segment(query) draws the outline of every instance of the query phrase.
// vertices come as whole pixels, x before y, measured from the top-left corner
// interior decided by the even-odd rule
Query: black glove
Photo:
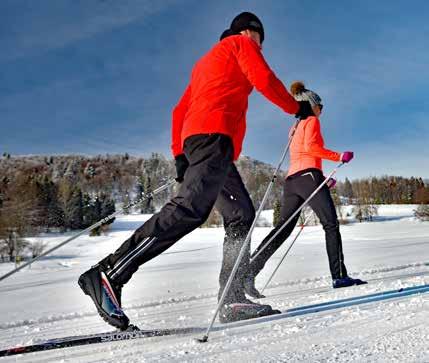
[[[181,154],[175,157],[175,164],[176,168],[177,176],[175,180],[180,183],[183,182],[184,178],[184,175],[189,165],[189,163],[185,155],[186,154]]]
[[[300,107],[298,111],[295,115],[295,117],[301,119],[299,120],[305,119],[310,116],[314,116],[314,114],[311,105],[309,101],[298,101]]]

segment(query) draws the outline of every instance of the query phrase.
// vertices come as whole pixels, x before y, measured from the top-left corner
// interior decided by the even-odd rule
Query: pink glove
[[[354,153],[350,151],[346,151],[341,154],[341,160],[343,163],[347,163],[349,162],[353,159],[354,155]]]
[[[331,189],[335,187],[337,181],[335,180],[337,179],[331,178],[330,177],[326,184],[327,185],[329,189]]]

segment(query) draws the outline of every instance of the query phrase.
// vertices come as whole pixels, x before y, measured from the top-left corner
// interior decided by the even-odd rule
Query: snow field
[[[116,342],[37,353],[7,358],[0,358],[0,362],[56,362],[60,361],[95,362],[239,361],[338,362],[429,362],[429,293],[415,296],[312,314],[306,316],[254,323],[211,333],[208,343],[198,344],[189,336],[175,336]],[[346,264],[351,275],[369,280],[368,285],[336,290],[331,289],[323,232],[320,226],[306,227],[265,293],[268,298],[261,300],[283,310],[293,307],[411,286],[429,284],[429,224],[412,219],[412,206],[383,206],[379,211],[379,218],[374,222],[341,226]],[[0,283],[0,349],[63,336],[96,333],[113,330],[98,317],[89,299],[81,293],[76,283],[79,274],[120,245],[147,216],[132,216],[118,217],[107,236],[95,237],[83,236],[44,260]],[[192,326],[206,328],[215,309],[222,249],[223,228],[196,230],[159,257],[142,266],[124,290],[124,307],[132,322],[144,329],[182,327]],[[258,287],[262,287],[286,250],[287,241],[269,262],[257,281]],[[260,227],[255,230],[252,241],[253,249],[271,228]],[[38,237],[52,245],[65,239],[64,235]],[[0,274],[12,268],[12,264],[0,264]]]

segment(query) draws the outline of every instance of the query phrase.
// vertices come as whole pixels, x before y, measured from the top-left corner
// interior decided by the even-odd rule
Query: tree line
[[[429,188],[425,183],[423,179],[414,177],[408,178],[397,176],[383,176],[378,178],[377,177],[358,179],[351,181],[347,178],[342,182],[338,182],[336,187],[338,194],[344,198],[346,203],[352,204],[359,202],[366,204],[429,204]]]
[[[410,177],[410,178],[395,176],[383,176],[379,178],[375,177],[358,179],[350,181],[347,177],[344,182],[339,181],[334,189],[330,190],[336,208],[338,217],[341,223],[347,223],[347,217],[354,217],[358,222],[371,221],[378,213],[378,205],[385,204],[417,204],[414,215],[421,220],[429,220],[429,183],[426,183],[422,178]],[[300,223],[307,219],[307,224],[317,224],[318,220],[312,213],[311,209],[306,207],[301,214]],[[280,200],[275,203],[273,215],[274,219],[273,224],[276,225],[280,217]],[[351,211],[345,212],[345,206],[352,205]]]
[[[57,231],[63,232],[67,230],[84,229],[103,218],[115,212],[115,203],[108,195],[102,192],[93,194],[84,193],[78,185],[65,178],[55,182],[47,175],[19,172],[12,179],[5,175],[0,181],[0,256],[13,256],[21,253],[27,249],[34,256],[43,251],[42,247],[29,244],[24,237],[42,232]],[[95,235],[99,234],[103,226],[91,232]]]
[[[79,155],[57,156],[35,156],[23,157],[7,155],[0,159],[0,224],[8,226],[7,230],[14,228],[23,236],[42,230],[48,231],[53,229],[70,230],[83,228],[99,216],[104,217],[113,205],[122,208],[148,194],[154,189],[164,184],[175,175],[174,161],[160,154],[154,153],[147,158],[135,157],[128,154],[118,155],[99,155],[91,157]],[[249,190],[252,199],[257,207],[274,170],[272,166],[246,157],[241,157],[237,165]],[[125,208],[125,213],[154,213],[175,194],[177,187],[167,190],[154,197],[146,200],[135,208]],[[281,186],[275,186],[268,200],[267,207],[270,208],[281,193]],[[6,218],[6,208],[20,214],[21,218]],[[12,220],[23,220],[24,228],[10,227]],[[220,217],[213,214],[207,224],[214,216],[221,224]]]
[[[174,161],[156,153],[147,158],[130,156],[129,154],[88,156],[78,155],[38,156],[19,157],[5,153],[0,160],[0,254],[14,255],[14,248],[26,248],[24,237],[42,232],[83,229],[114,212],[116,208],[122,208],[148,194],[154,189],[164,184],[175,175]],[[390,176],[377,177],[350,181],[346,178],[344,182],[338,182],[336,188],[332,192],[340,217],[343,204],[355,204],[357,218],[370,219],[376,212],[374,206],[381,204],[429,204],[429,186],[420,178],[409,178]],[[257,209],[272,176],[274,169],[271,165],[243,156],[235,163]],[[153,213],[168,201],[176,192],[177,186],[143,202],[132,209],[126,209],[124,213]],[[283,174],[281,172],[267,201],[266,209],[275,208],[278,213],[281,198]],[[221,225],[222,221],[220,215],[214,210],[205,225]],[[101,233],[99,228],[95,233]]]

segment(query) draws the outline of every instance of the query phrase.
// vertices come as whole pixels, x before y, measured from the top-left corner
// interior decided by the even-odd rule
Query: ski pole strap
[[[325,179],[313,192],[304,202],[292,215],[278,230],[268,241],[250,260],[250,263],[252,263],[268,246],[281,232],[301,211],[309,202],[319,191],[337,171],[344,163],[342,161]]]
[[[0,281],[4,280],[27,266],[67,244],[73,240],[86,233],[87,233],[114,218],[122,212],[122,210],[119,210],[102,219],[94,224],[79,232],[57,245],[32,259],[20,266],[9,272],[4,275],[0,276]],[[140,203],[146,199],[150,198],[168,188],[175,183],[175,179],[170,179],[167,183],[160,187],[156,189],[151,193],[149,193],[138,200],[127,205],[122,209],[127,209]]]

